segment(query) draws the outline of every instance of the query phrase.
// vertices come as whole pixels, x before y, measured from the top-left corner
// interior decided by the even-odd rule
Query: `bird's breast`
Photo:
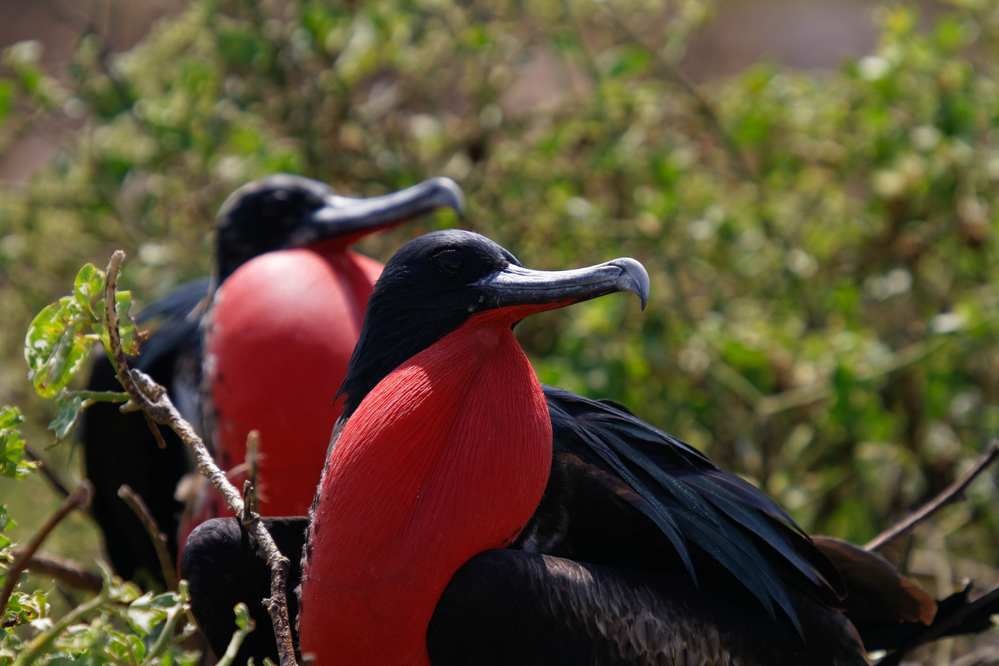
[[[403,635],[418,641],[425,656],[424,633],[437,600],[453,573],[475,553],[507,544],[530,518],[544,490],[551,464],[551,426],[543,393],[531,367],[506,324],[479,317],[396,369],[366,397],[345,427],[328,461],[312,518],[305,580],[303,584],[302,647],[318,653],[366,655],[375,663],[396,663],[386,650],[395,644],[408,655],[411,646],[401,644]],[[331,636],[331,627],[343,627],[338,637]],[[371,638],[385,630],[392,635]]]

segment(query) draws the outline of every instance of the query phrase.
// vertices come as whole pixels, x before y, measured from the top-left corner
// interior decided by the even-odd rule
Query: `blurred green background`
[[[51,440],[44,429],[55,408],[32,397],[21,349],[31,316],[69,290],[77,269],[88,261],[103,267],[114,248],[127,250],[123,281],[142,305],[209,269],[212,216],[228,193],[250,179],[282,170],[321,179],[346,194],[372,196],[440,174],[457,179],[468,196],[468,217],[459,224],[491,236],[534,268],[567,268],[628,254],[644,262],[652,278],[653,294],[644,315],[630,299],[605,299],[529,319],[517,331],[542,381],[595,397],[612,397],[768,491],[806,530],[863,543],[931,497],[968,468],[999,429],[999,4],[986,0],[958,0],[925,8],[843,2],[864,23],[827,23],[824,40],[779,19],[803,3],[745,2],[719,7],[709,0],[381,0],[366,2],[193,0],[162,5],[170,10],[132,49],[114,41],[111,18],[97,11],[74,13],[75,29],[54,62],[32,41],[8,47],[0,63],[0,250],[0,402],[20,405],[32,420],[25,437],[39,450]],[[974,483],[962,504],[950,507],[889,556],[940,596],[968,575],[986,588],[999,584],[999,499],[994,471]],[[59,501],[37,476],[25,482],[0,481],[0,491],[24,535]],[[405,239],[458,221],[442,214],[364,242],[360,250],[384,261]],[[83,517],[61,530],[56,549],[90,560],[98,544],[92,527]],[[42,456],[70,477],[79,477],[79,456],[65,443]],[[771,59],[744,67],[747,32],[771,44]],[[948,663],[953,646],[947,643],[927,663]],[[996,631],[977,643],[999,642]]]

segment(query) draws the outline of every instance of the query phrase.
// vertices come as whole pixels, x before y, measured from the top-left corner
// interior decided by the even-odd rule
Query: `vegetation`
[[[6,318],[0,337],[0,402],[24,406],[29,440],[45,442],[40,425],[57,418],[56,404],[28,398],[22,338],[35,314],[68,291],[81,264],[102,263],[119,246],[130,254],[122,279],[141,305],[208,269],[211,219],[225,195],[249,179],[278,171],[308,174],[351,194],[374,195],[442,173],[458,180],[469,198],[466,225],[510,247],[526,264],[559,269],[631,254],[650,268],[654,294],[644,315],[623,299],[606,299],[527,320],[517,331],[543,381],[589,395],[613,398],[766,489],[807,530],[862,542],[939,491],[970,465],[999,428],[999,197],[999,14],[991,1],[961,0],[923,32],[912,9],[897,5],[878,12],[882,35],[877,52],[831,72],[803,74],[761,64],[732,79],[691,88],[676,68],[688,37],[714,10],[709,0],[538,1],[376,0],[352,6],[313,1],[191,0],[183,13],[159,23],[145,41],[127,54],[110,54],[95,34],[83,37],[67,70],[54,77],[40,68],[33,44],[18,44],[3,55],[0,83],[0,152],[36,128],[64,128],[63,150],[48,170],[0,194],[0,306]],[[905,568],[935,577],[938,596],[971,571],[982,585],[998,584],[999,520],[995,476],[985,475],[967,491],[967,501],[942,511],[896,559]],[[145,656],[102,648],[100,660],[134,663],[146,661],[155,632],[127,619],[153,603],[165,619],[183,598],[151,598],[108,577],[103,606],[84,618],[95,633],[122,620],[136,633],[122,638]],[[515,103],[513,94],[529,58],[551,57],[573,83],[538,104]],[[5,632],[0,665],[14,658],[45,617],[46,593],[27,586],[18,598],[31,627]],[[406,238],[457,221],[443,214],[364,243],[363,250],[384,260]],[[2,415],[7,470],[25,474],[12,411]],[[110,637],[71,643],[69,630],[43,659],[76,659]]]

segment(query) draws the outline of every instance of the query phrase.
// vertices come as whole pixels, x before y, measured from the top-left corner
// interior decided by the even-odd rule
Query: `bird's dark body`
[[[546,666],[624,665],[703,666],[790,666],[804,663],[834,666],[864,664],[846,617],[831,608],[800,593],[794,597],[808,642],[804,642],[786,618],[775,620],[752,610],[756,601],[726,577],[704,577],[696,588],[687,573],[645,572],[589,564],[558,557],[509,549],[485,551],[458,570],[438,603],[427,634],[428,651],[434,666],[455,666],[516,664]],[[236,663],[278,657],[269,616],[259,600],[269,595],[269,568],[255,553],[255,541],[232,519],[217,519],[201,525],[188,542],[181,565],[192,587],[192,609],[216,654],[223,653],[235,628],[232,607],[240,601],[247,603],[258,626],[241,648]],[[280,548],[294,561],[305,542],[306,518],[292,519],[264,519]],[[288,586],[296,583],[301,570],[293,563]],[[298,603],[290,594],[289,608],[294,624]],[[825,646],[822,652],[814,650],[815,643]],[[780,636],[779,645],[771,637]]]
[[[806,663],[815,666],[859,666],[865,663],[846,618],[828,606],[803,595],[792,595],[808,640],[806,644],[786,618],[772,620],[764,614],[748,612],[755,600],[727,581],[703,578],[696,588],[685,571],[652,573],[602,566],[546,555],[509,550],[490,550],[476,556],[457,572],[440,600],[427,634],[428,647],[434,666],[521,664],[543,666],[597,665],[616,666],[796,666]]]
[[[192,590],[197,590],[191,601],[192,610],[215,655],[223,655],[236,629],[233,608],[239,602],[245,603],[256,624],[256,629],[246,637],[235,662],[243,665],[251,655],[257,664],[263,664],[263,657],[269,657],[276,665],[279,661],[271,619],[261,600],[270,596],[270,570],[265,561],[258,556],[256,540],[233,519],[223,518],[208,521],[200,525],[190,536],[181,555],[180,567]],[[294,590],[301,576],[300,556],[305,540],[306,518],[264,518],[263,521],[281,550],[290,559],[289,590]],[[289,613],[294,627],[298,611],[297,594],[288,593]]]

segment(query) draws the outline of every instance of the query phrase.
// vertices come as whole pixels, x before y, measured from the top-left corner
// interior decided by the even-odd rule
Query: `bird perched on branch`
[[[699,452],[634,417],[622,407],[539,385],[509,329],[530,314],[616,291],[635,291],[646,301],[649,280],[636,261],[623,260],[563,273],[539,273],[523,268],[509,252],[478,235],[455,231],[430,234],[409,243],[391,259],[372,295],[362,332],[341,391],[346,400],[306,534],[304,518],[272,521],[279,547],[293,560],[304,545],[304,572],[293,565],[291,579],[301,578],[301,611],[293,600],[290,610],[299,617],[301,651],[327,663],[494,664],[866,664],[864,642],[872,626],[886,624],[906,629],[877,647],[894,648],[914,639],[934,617],[934,602],[873,555],[832,542],[813,543],[776,504],[748,483],[714,466]],[[243,599],[252,611],[268,593],[266,565],[255,557],[253,540],[232,520],[204,523],[189,539],[180,568],[191,584],[193,611],[218,655],[233,632],[232,605]],[[277,658],[266,615],[257,610],[258,629],[239,655]],[[987,628],[994,598],[950,627],[970,632]],[[871,582],[895,603],[865,609],[863,584]]]
[[[340,411],[329,403],[340,383],[361,326],[366,300],[382,265],[349,249],[359,238],[442,207],[462,210],[461,189],[450,179],[436,178],[392,194],[365,199],[340,196],[323,183],[292,175],[277,175],[251,182],[230,195],[217,214],[213,276],[182,286],[145,310],[139,321],[163,320],[132,363],[168,388],[172,399],[192,423],[199,423],[204,410],[219,459],[227,470],[243,461],[247,433],[254,428],[261,431],[258,472],[262,492],[260,508],[265,515],[307,512],[319,477],[330,430]],[[96,484],[93,513],[104,535],[108,556],[117,573],[131,579],[142,568],[162,583],[162,573],[151,541],[130,508],[116,495],[121,484],[128,484],[142,497],[168,540],[168,550],[175,556],[181,503],[174,498],[177,483],[190,469],[181,441],[167,428],[159,429],[168,446],[161,450],[141,414],[121,414],[115,405],[98,403],[86,411],[81,432],[87,476]],[[90,390],[121,390],[110,364],[102,357],[95,362],[88,386]],[[207,391],[202,393],[203,370]]]

